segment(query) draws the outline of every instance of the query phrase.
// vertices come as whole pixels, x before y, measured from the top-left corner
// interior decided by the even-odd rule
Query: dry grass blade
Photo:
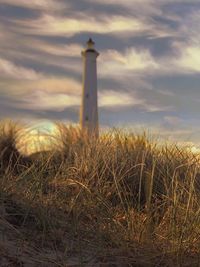
[[[0,187],[0,211],[5,211],[1,213],[0,229],[6,229],[3,234],[9,237],[13,227],[21,234],[15,237],[14,243],[21,243],[20,248],[23,252],[22,242],[26,243],[25,248],[30,248],[30,259],[34,258],[36,250],[40,251],[37,264],[43,266],[48,258],[50,266],[68,266],[75,264],[79,266],[107,266],[120,262],[121,266],[144,266],[199,266],[200,237],[200,172],[199,157],[186,149],[175,145],[162,146],[153,141],[146,134],[136,135],[132,133],[118,130],[102,134],[98,139],[90,139],[81,133],[79,128],[57,124],[57,130],[52,137],[47,135],[49,150],[37,152],[26,158],[21,152],[20,145],[23,131],[15,124],[1,122],[0,127],[0,164],[1,168]]]

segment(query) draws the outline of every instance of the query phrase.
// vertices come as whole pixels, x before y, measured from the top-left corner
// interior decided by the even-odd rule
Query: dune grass
[[[36,266],[72,266],[73,259],[78,266],[200,266],[200,168],[199,155],[193,153],[186,149],[174,144],[162,146],[149,138],[145,134],[137,135],[116,130],[101,135],[99,139],[90,139],[82,135],[79,129],[58,124],[57,131],[53,136],[49,136],[52,144],[50,150],[23,157],[19,146],[22,130],[17,124],[1,122],[0,127],[0,228],[4,233],[15,232],[16,238],[41,251],[40,260]],[[51,265],[45,253],[47,249],[51,252]]]

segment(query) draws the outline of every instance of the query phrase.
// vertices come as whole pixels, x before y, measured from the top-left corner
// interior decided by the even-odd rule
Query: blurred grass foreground
[[[49,137],[48,148],[28,155],[23,154],[24,139],[28,140],[28,133],[24,128],[13,122],[2,122],[0,124],[0,266],[125,266],[143,267],[154,266],[200,266],[200,166],[199,155],[174,144],[161,146],[151,140],[144,134],[138,135],[115,130],[101,135],[99,139],[90,139],[82,135],[78,128],[58,124],[56,133]]]

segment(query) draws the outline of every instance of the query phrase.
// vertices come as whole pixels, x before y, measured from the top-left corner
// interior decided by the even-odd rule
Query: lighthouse
[[[90,38],[87,43],[87,47],[83,52],[82,50],[83,68],[83,81],[82,102],[80,116],[80,122],[82,131],[86,134],[91,137],[98,137],[99,133],[98,116],[98,110],[97,87],[97,58],[99,54],[95,49],[95,44],[91,38]]]

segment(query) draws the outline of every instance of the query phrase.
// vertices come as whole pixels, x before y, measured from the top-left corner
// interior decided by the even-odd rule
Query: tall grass
[[[0,147],[3,152],[5,147],[4,140],[8,140],[6,145],[9,149],[5,168],[5,151],[1,157],[1,167],[0,190],[1,202],[5,209],[5,219],[12,225],[18,229],[26,229],[26,235],[33,241],[44,246],[50,246],[57,251],[62,251],[64,255],[69,255],[70,251],[75,251],[80,257],[80,264],[84,265],[84,260],[87,254],[94,255],[102,261],[109,260],[105,257],[101,257],[107,253],[119,261],[123,257],[122,267],[127,261],[127,266],[133,266],[136,258],[138,266],[157,266],[161,264],[165,266],[200,266],[199,256],[200,250],[200,180],[199,157],[186,149],[173,144],[160,146],[156,142],[149,139],[145,134],[137,135],[116,130],[101,135],[99,139],[90,139],[86,136],[82,136],[79,129],[58,124],[56,134],[50,137],[52,141],[51,151],[38,153],[29,157],[23,164],[23,168],[13,173],[13,168],[19,164],[19,159],[23,157],[17,148],[16,125],[11,126],[9,131],[5,133],[4,126],[0,126]],[[64,256],[59,261],[60,266],[67,266]],[[191,261],[193,265],[188,265]],[[15,153],[15,157],[11,156]]]

